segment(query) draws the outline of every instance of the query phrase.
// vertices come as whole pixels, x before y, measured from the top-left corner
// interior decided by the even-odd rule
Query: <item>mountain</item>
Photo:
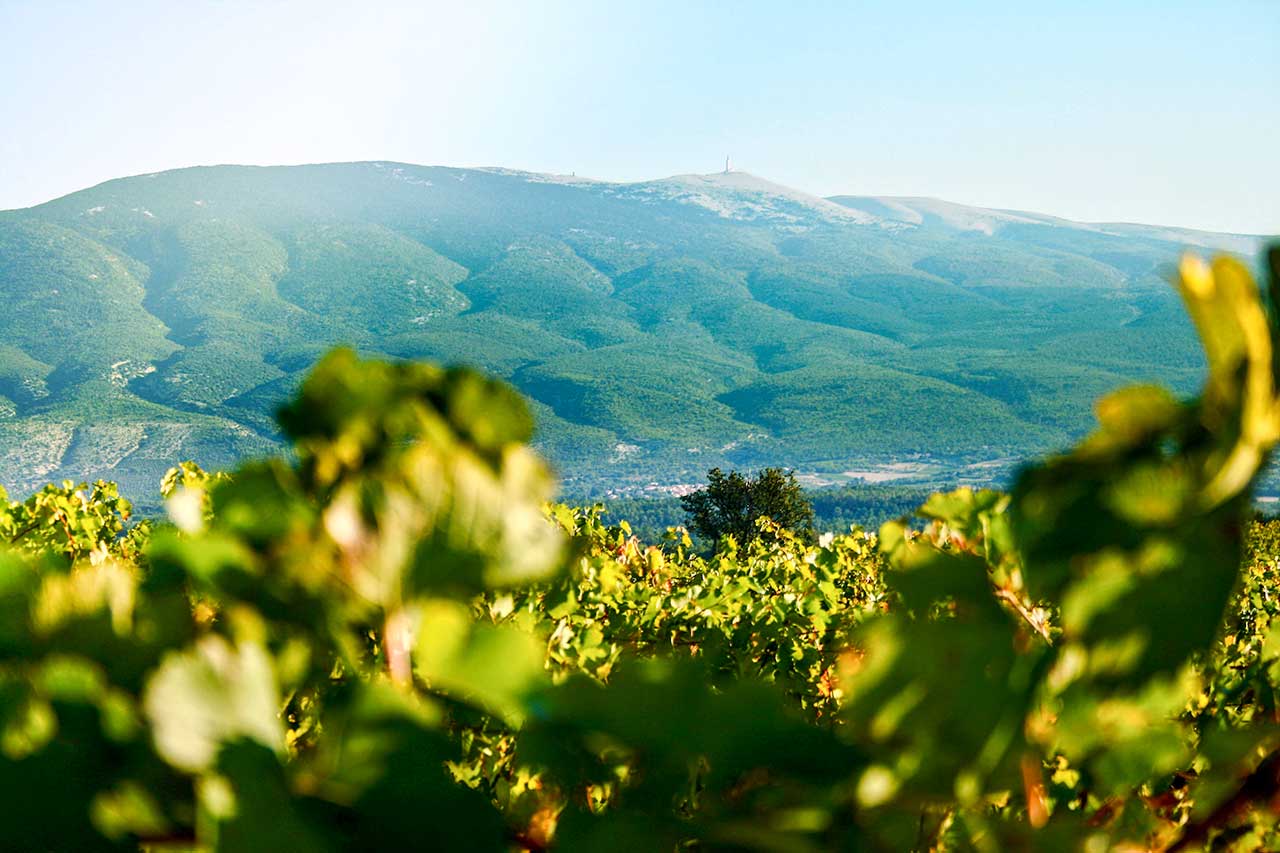
[[[151,493],[163,468],[188,456],[214,468],[276,446],[272,411],[326,347],[343,342],[371,354],[467,363],[505,377],[529,397],[540,424],[539,443],[579,494],[607,484],[689,482],[714,465],[794,465],[814,483],[849,477],[990,477],[1006,458],[1059,446],[1088,429],[1092,399],[1122,382],[1152,379],[1190,390],[1203,366],[1198,346],[1163,272],[1185,247],[1257,257],[1260,238],[1135,225],[1078,223],[1039,214],[981,209],[926,198],[816,197],[738,171],[625,184],[497,169],[461,169],[369,162],[309,166],[192,168],[115,180],[29,209],[0,212],[0,483],[19,491],[56,478],[111,477],[135,493]]]

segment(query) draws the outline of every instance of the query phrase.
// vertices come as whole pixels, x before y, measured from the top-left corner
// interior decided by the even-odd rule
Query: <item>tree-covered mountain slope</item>
[[[57,477],[109,477],[142,494],[174,460],[191,457],[216,468],[277,443],[272,413],[320,354],[335,343],[390,356],[467,363],[507,378],[533,401],[542,448],[580,490],[632,477],[675,483],[715,465],[781,464],[834,475],[907,459],[943,473],[1065,444],[1087,427],[1088,401],[1119,382],[1151,379],[1191,389],[1203,366],[1194,337],[1161,266],[1184,248],[1222,249],[1253,258],[1258,238],[1133,225],[1083,224],[1031,213],[978,209],[931,199],[812,196],[739,172],[621,184],[495,169],[456,169],[375,162],[309,166],[193,168],[116,180],[26,210],[0,212],[0,483],[22,490]]]

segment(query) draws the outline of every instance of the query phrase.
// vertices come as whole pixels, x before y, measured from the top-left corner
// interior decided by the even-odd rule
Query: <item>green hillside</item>
[[[470,364],[505,377],[529,397],[539,423],[538,443],[581,494],[600,486],[687,483],[711,466],[789,465],[806,472],[855,471],[908,459],[945,476],[974,465],[1065,445],[1088,427],[1088,403],[1103,390],[1131,380],[1158,380],[1184,390],[1195,387],[1203,365],[1189,325],[1164,279],[1163,265],[1185,247],[1256,255],[1257,238],[1125,225],[1086,225],[1034,214],[983,210],[929,199],[815,198],[743,173],[680,177],[637,184],[616,184],[500,170],[461,170],[376,162],[296,167],[219,167],[188,169],[116,180],[27,210],[0,212],[0,484],[22,491],[50,478],[108,477],[143,495],[173,461],[190,456],[213,468],[278,445],[273,412],[325,348],[346,343],[366,353]]]

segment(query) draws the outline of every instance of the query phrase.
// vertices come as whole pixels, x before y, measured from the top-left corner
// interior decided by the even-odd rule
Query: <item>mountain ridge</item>
[[[953,201],[934,196],[839,193],[825,196],[776,182],[745,170],[736,169],[703,173],[678,173],[663,178],[622,181],[582,175],[535,171],[503,166],[454,166],[421,164],[384,159],[299,164],[253,164],[231,163],[193,165],[112,178],[26,207],[0,208],[0,214],[28,212],[77,195],[101,189],[117,182],[156,177],[160,175],[203,170],[230,169],[264,170],[361,166],[372,166],[488,173],[562,185],[629,187],[679,182],[683,180],[713,181],[720,176],[741,176],[793,195],[839,204],[841,199],[857,202],[886,202],[907,205],[922,202],[996,215],[1004,215],[1044,222],[1050,221],[1082,228],[1130,228],[1149,229],[1207,238],[1229,238],[1256,241],[1269,239],[1274,235],[1234,231],[1216,231],[1207,229],[1128,220],[1084,220],[1017,208],[992,207]]]

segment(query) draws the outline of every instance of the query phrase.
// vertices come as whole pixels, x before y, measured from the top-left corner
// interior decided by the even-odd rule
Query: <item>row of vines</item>
[[[1202,395],[1186,403],[1153,386],[1123,389],[1098,402],[1099,429],[1069,453],[1025,466],[1008,494],[964,490],[930,497],[913,520],[804,540],[782,530],[702,556],[679,529],[648,545],[599,510],[550,504],[554,478],[527,445],[533,426],[522,400],[506,386],[464,370],[362,360],[343,350],[324,359],[279,417],[294,453],[212,476],[187,463],[165,478],[168,520],[138,522],[112,484],[50,486],[27,499],[0,502],[0,850],[211,850],[723,851],[1280,850],[1280,829],[1280,538],[1276,523],[1251,523],[1251,486],[1280,435],[1277,316],[1240,263],[1183,261],[1178,284],[1205,346],[1209,369]]]

